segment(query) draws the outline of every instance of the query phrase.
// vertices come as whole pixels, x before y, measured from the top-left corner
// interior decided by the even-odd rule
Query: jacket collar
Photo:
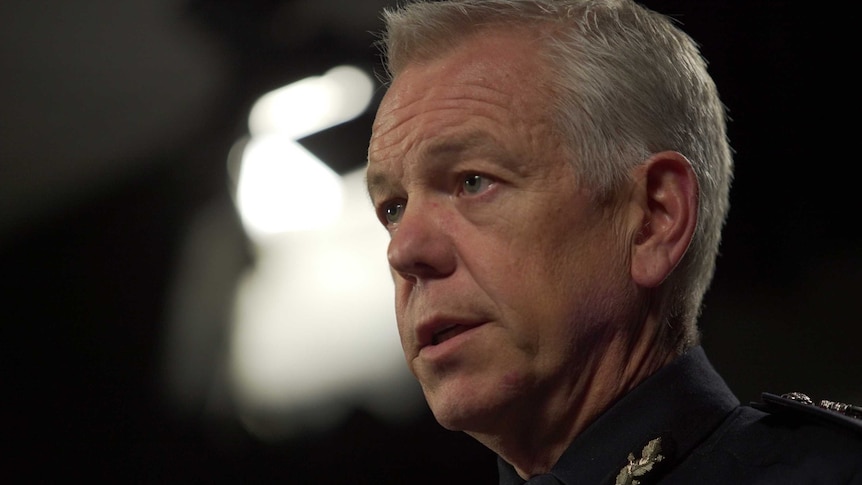
[[[655,470],[648,472],[654,476],[661,473],[660,468],[667,468],[680,461],[698,444],[707,438],[732,410],[741,404],[710,363],[702,347],[695,347],[646,379],[614,404],[575,439],[551,471],[552,475],[565,485],[614,483],[618,474],[630,461],[630,453],[636,460],[653,440],[660,437],[662,457]],[[519,485],[525,483],[508,463],[498,457],[499,485]]]

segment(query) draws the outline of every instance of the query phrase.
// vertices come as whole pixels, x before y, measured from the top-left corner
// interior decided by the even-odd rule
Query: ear
[[[664,151],[653,155],[635,170],[635,189],[631,192],[637,216],[634,221],[636,233],[632,241],[631,276],[638,285],[650,288],[659,286],[679,263],[687,250],[693,236],[697,222],[698,182],[690,163],[682,154],[674,151]]]

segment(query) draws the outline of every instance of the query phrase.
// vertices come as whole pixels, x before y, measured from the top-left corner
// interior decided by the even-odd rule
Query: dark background
[[[162,391],[163,340],[171,304],[171,289],[190,228],[205,214],[217,214],[221,236],[211,243],[222,250],[225,275],[249,262],[240,227],[231,214],[226,158],[233,142],[245,134],[245,117],[252,102],[264,92],[345,62],[376,70],[378,58],[373,43],[380,7],[394,2],[349,0],[62,1],[0,1],[0,323],[3,351],[2,442],[7,460],[34,481],[50,478],[103,478],[134,482],[438,483],[494,483],[494,456],[466,436],[441,430],[428,414],[396,426],[358,409],[337,428],[273,443],[264,443],[246,434],[229,414],[216,418],[200,409],[171,410]],[[857,135],[855,88],[845,63],[857,55],[838,10],[822,11],[787,1],[731,2],[652,0],[645,4],[677,18],[701,45],[731,114],[730,134],[738,163],[731,212],[714,285],[707,298],[702,322],[705,348],[742,401],[757,400],[760,392],[804,391],[817,398],[862,402],[859,313],[862,272],[858,210]],[[363,165],[372,114],[306,139],[302,142],[341,173]]]

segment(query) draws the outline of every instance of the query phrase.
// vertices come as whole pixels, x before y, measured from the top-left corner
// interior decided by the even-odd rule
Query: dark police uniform
[[[539,484],[591,485],[710,484],[862,484],[862,419],[853,416],[860,409],[826,402],[838,411],[803,402],[806,396],[763,395],[764,403],[743,406],[711,365],[702,348],[696,347],[650,377],[622,398],[575,439],[549,474],[538,476],[526,482],[518,476],[511,465],[498,458],[500,485]]]

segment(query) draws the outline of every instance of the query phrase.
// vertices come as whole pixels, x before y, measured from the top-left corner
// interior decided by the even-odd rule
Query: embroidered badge
[[[628,456],[629,463],[619,472],[616,478],[615,485],[639,485],[643,477],[654,468],[655,465],[665,459],[661,452],[661,438],[655,438],[648,443],[641,452],[641,457],[636,459],[631,452]]]

